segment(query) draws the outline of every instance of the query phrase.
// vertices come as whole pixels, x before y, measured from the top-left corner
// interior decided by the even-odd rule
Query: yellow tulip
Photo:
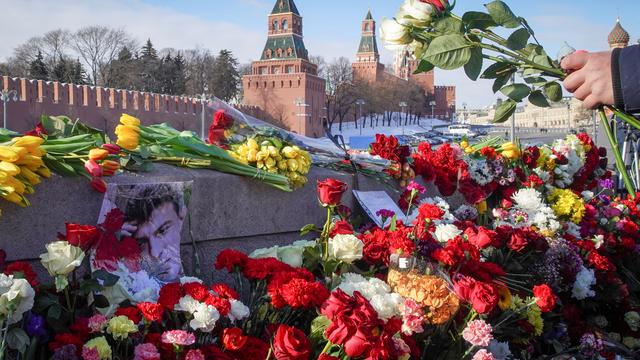
[[[46,166],[39,167],[36,171],[37,174],[43,177],[48,178],[51,176],[51,172],[50,171]]]
[[[33,155],[27,154],[14,163],[17,165],[24,165],[34,170],[44,165],[44,164],[41,158]]]
[[[250,162],[255,162],[257,161],[257,157],[258,151],[256,148],[250,148],[250,149],[247,154],[247,160]]]
[[[134,126],[136,127],[140,126],[140,120],[130,115],[126,114],[122,114],[121,118],[120,119],[120,123],[124,125]]]
[[[0,164],[0,171],[2,171],[12,176],[18,175],[20,172],[20,167],[10,162],[6,161],[1,161]]]
[[[256,151],[259,150],[259,146],[257,142],[254,138],[251,138],[247,140],[247,145],[249,148],[250,149],[255,149]]]
[[[285,160],[279,160],[277,163],[278,169],[282,171],[288,170],[287,169],[287,161]]]
[[[16,204],[23,207],[27,205],[22,201],[25,200],[23,197],[15,192],[11,193],[6,195],[2,195],[2,198],[8,201]]]
[[[138,147],[139,139],[139,128],[134,126],[126,125],[117,125],[115,132],[118,138],[116,143],[123,148],[129,150],[133,150]]]
[[[270,168],[274,168],[278,165],[277,164],[275,159],[270,157],[271,158],[266,159],[265,164],[267,168],[272,169]]]
[[[299,167],[299,162],[294,159],[291,159],[287,160],[287,165],[289,170],[295,172]]]
[[[0,160],[2,161],[13,162],[17,161],[20,157],[20,156],[15,150],[13,147],[5,146],[0,146]]]
[[[13,146],[23,147],[28,149],[30,151],[38,147],[44,143],[44,139],[40,137],[27,135],[27,136],[20,137],[15,139],[14,140]]]
[[[10,176],[9,175],[5,181],[5,184],[11,187],[13,187],[15,192],[19,194],[23,194],[24,193],[26,188],[25,184],[13,177]]]
[[[258,151],[256,156],[256,160],[260,162],[263,161],[269,157],[269,154],[268,150],[260,150],[262,151]]]
[[[106,158],[109,154],[108,150],[103,149],[99,148],[94,148],[89,151],[88,158],[95,161],[102,160]]]
[[[24,167],[21,167],[21,173],[20,175],[26,179],[31,185],[36,185],[40,183],[40,176],[39,176],[26,167],[22,166]]]
[[[282,154],[283,154],[285,158],[290,159],[296,158],[298,155],[298,153],[293,147],[287,146],[282,149]]]

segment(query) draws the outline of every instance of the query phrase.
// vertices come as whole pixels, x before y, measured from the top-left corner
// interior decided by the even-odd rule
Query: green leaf
[[[5,339],[9,348],[17,350],[21,353],[25,351],[27,347],[30,343],[30,339],[26,332],[22,328],[14,327],[6,334]]]
[[[494,82],[492,89],[494,93],[496,93],[508,83],[512,78],[513,71],[509,73],[505,74],[498,77]]]
[[[315,224],[308,224],[303,227],[302,227],[300,231],[300,235],[303,236],[313,231],[317,231],[317,228]]]
[[[531,88],[524,84],[512,84],[504,87],[500,90],[504,95],[517,102],[521,101],[530,94]]]
[[[554,67],[549,58],[548,55],[544,54],[545,55],[538,55],[534,56],[533,61],[537,64],[547,67],[552,68]]]
[[[56,291],[59,293],[63,291],[68,285],[68,279],[66,275],[58,275],[56,276],[55,277],[55,283]]]
[[[433,70],[435,66],[429,62],[425,60],[421,60],[417,68],[414,72],[414,74],[417,74],[427,72]]]
[[[444,17],[436,21],[434,27],[435,31],[439,33],[444,35],[449,34],[461,34],[463,31],[463,22],[459,19],[447,16],[449,17]]]
[[[60,319],[60,318],[62,314],[62,309],[61,305],[57,304],[50,306],[47,312],[47,317],[50,319],[56,320]]]
[[[469,61],[464,65],[464,69],[467,76],[473,81],[477,80],[482,70],[483,63],[482,50],[481,48],[471,48],[471,57]]]
[[[517,107],[517,102],[511,99],[507,99],[501,103],[496,110],[494,118],[492,123],[502,123],[509,119],[515,112]]]
[[[531,92],[528,99],[530,103],[536,106],[541,107],[550,107],[550,105],[543,93],[539,90],[534,90],[536,91]]]
[[[542,86],[548,82],[548,80],[542,77],[534,76],[532,77],[525,77],[524,80],[526,83],[531,85],[538,86]]]
[[[543,88],[545,94],[547,98],[553,102],[558,102],[562,100],[563,92],[562,93],[562,88],[560,84],[556,82],[550,82],[546,84],[545,84]]]
[[[516,51],[525,48],[529,39],[530,35],[528,29],[520,28],[511,34],[507,40],[507,47],[512,50]]]
[[[500,0],[496,0],[492,2],[485,5],[490,15],[495,22],[499,25],[503,26],[507,28],[515,28],[521,25],[518,19],[511,10],[506,3]]]
[[[310,338],[314,343],[319,342],[324,340],[324,332],[331,322],[326,316],[322,315],[317,317],[312,321],[311,326],[311,334]]]
[[[108,300],[104,295],[98,294],[94,294],[93,298],[94,298],[93,304],[98,308],[108,308],[110,304]]]
[[[516,67],[509,63],[497,62],[487,67],[480,77],[484,79],[495,79],[502,76],[506,74],[510,75],[516,71]]]
[[[119,280],[119,276],[110,273],[104,270],[95,270],[91,275],[92,279],[97,280],[102,286],[107,287],[114,286],[117,282]]]
[[[476,29],[485,30],[489,28],[497,26],[497,24],[490,15],[482,12],[469,11],[464,14],[462,18],[463,23],[470,29]]]
[[[436,37],[430,45],[424,55],[424,59],[436,66],[445,70],[451,70],[459,68],[466,64],[471,57],[471,44],[467,42],[463,36],[458,34],[451,34]]]

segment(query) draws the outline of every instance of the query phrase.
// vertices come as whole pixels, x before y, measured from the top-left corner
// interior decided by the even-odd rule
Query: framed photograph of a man
[[[121,278],[123,272],[134,275],[139,279],[141,273],[150,279],[156,280],[160,284],[178,281],[183,274],[180,250],[182,228],[187,216],[187,207],[192,188],[192,182],[173,182],[171,183],[131,184],[110,184],[105,195],[98,223],[117,223],[115,234],[117,249],[124,249],[114,256],[101,256],[99,247],[92,257],[92,267],[118,273]]]

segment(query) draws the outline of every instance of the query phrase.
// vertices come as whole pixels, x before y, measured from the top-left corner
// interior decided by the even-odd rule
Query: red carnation
[[[99,230],[96,226],[88,225],[83,225],[70,223],[66,223],[66,239],[71,245],[82,248],[84,250],[91,248],[97,240],[99,235]]]
[[[136,307],[121,307],[116,310],[115,315],[116,316],[125,316],[127,317],[136,324],[140,323],[141,319],[142,321],[142,316],[140,310]]]
[[[480,314],[486,314],[492,311],[498,303],[499,298],[495,287],[491,284],[477,281],[470,296],[470,301],[474,310],[475,310]]]
[[[162,319],[164,312],[164,307],[160,304],[156,303],[144,302],[139,304],[138,302],[137,307],[140,311],[146,320],[151,322],[163,320]]]
[[[270,258],[254,259],[249,258],[243,271],[244,276],[251,280],[263,280],[268,278],[274,274],[281,271],[290,271],[294,268],[274,258],[268,257]]]
[[[190,296],[197,301],[202,302],[206,300],[210,295],[208,289],[203,284],[196,282],[182,284],[185,294]]]
[[[209,296],[204,302],[208,305],[214,306],[222,316],[227,316],[231,309],[231,305],[229,301],[229,300],[220,297],[214,296]]]
[[[227,328],[223,330],[222,342],[225,349],[230,350],[238,350],[245,346],[246,342],[247,344],[248,337],[244,335],[240,328],[235,327],[233,328]]]
[[[75,335],[70,333],[61,333],[55,335],[53,341],[49,342],[48,346],[50,351],[54,351],[59,348],[66,345],[74,345],[79,353],[85,343],[82,339]]]
[[[335,206],[339,204],[341,200],[343,194],[347,188],[347,184],[341,181],[336,179],[329,178],[322,181],[318,181],[317,190],[319,199],[323,206]]]
[[[233,289],[227,285],[225,284],[219,283],[211,286],[211,289],[219,296],[223,298],[231,300],[231,299],[238,300],[239,298],[239,294]]]
[[[26,279],[33,288],[36,288],[39,284],[37,275],[30,264],[26,262],[21,261],[17,261],[10,264],[5,268],[4,273],[7,275],[13,275],[17,278],[22,278]]]
[[[480,249],[483,249],[490,246],[494,243],[497,236],[497,233],[482,226],[477,229],[477,233],[473,228],[468,228],[465,232],[468,241]]]
[[[179,283],[170,283],[166,284],[160,289],[158,303],[170,310],[173,311],[174,307],[184,295],[183,289]]]
[[[286,303],[293,308],[305,308],[309,309],[321,306],[326,299],[330,296],[329,290],[319,282],[311,282],[304,279],[292,279],[292,280],[281,286],[280,294]]]
[[[551,288],[548,285],[544,284],[542,285],[537,285],[533,287],[533,294],[535,298],[536,303],[542,312],[549,312],[553,310],[556,304],[556,298]]]
[[[592,265],[598,270],[608,272],[612,272],[616,270],[616,267],[611,260],[607,257],[602,255],[595,251],[591,251],[587,258],[588,262]]]
[[[330,239],[336,235],[341,234],[353,234],[354,230],[350,223],[345,220],[341,220],[336,222],[333,226],[329,235]]]
[[[248,256],[242,252],[232,249],[226,249],[218,254],[215,264],[215,268],[218,270],[225,268],[230,273],[238,269],[242,269],[246,264],[248,260]]]
[[[278,328],[274,337],[273,346],[274,355],[277,360],[305,360],[309,359],[311,352],[311,344],[304,332],[294,327],[283,324],[281,324]]]

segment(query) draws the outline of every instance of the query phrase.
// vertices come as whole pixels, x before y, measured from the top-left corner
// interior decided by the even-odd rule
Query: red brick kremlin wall
[[[140,119],[143,124],[150,124],[166,122],[179,130],[191,130],[199,133],[201,124],[200,119],[202,104],[196,99],[185,97],[89,86],[6,77],[0,77],[0,89],[17,90],[18,102],[11,100],[7,105],[8,129],[20,132],[31,130],[39,121],[41,115],[65,115],[74,120],[78,118],[86,124],[112,133],[122,113],[127,113]],[[0,101],[0,118],[2,115],[2,105]]]

